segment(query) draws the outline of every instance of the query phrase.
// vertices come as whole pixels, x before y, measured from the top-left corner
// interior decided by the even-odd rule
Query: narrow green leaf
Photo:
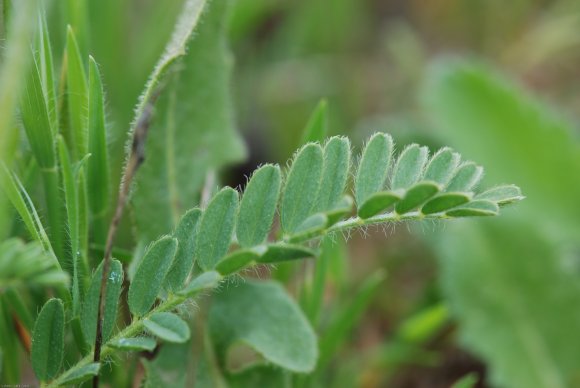
[[[173,343],[185,343],[190,337],[190,330],[188,325],[178,316],[172,313],[164,312],[159,312],[153,314],[142,322],[147,331],[165,341]]]
[[[455,193],[452,192],[448,193],[443,193],[430,200],[420,209],[423,214],[433,214],[445,211],[464,204],[470,201],[471,197],[466,193]]]
[[[302,373],[312,371],[315,367],[318,353],[315,334],[303,313],[280,284],[272,282],[259,282],[248,279],[236,287],[227,287],[214,296],[209,314],[209,327],[217,352],[218,359],[223,362],[229,347],[234,343],[241,341],[254,349],[270,362],[283,368],[296,372]]]
[[[178,243],[178,248],[172,265],[165,279],[164,287],[171,291],[176,291],[180,289],[190,273],[194,263],[195,247],[195,242],[198,232],[198,226],[202,213],[201,209],[195,208],[188,211],[181,219],[174,233],[173,237],[177,239]]]
[[[440,190],[440,186],[434,182],[424,181],[414,185],[406,191],[404,198],[395,205],[395,209],[398,214],[404,214],[418,207],[423,204],[438,193]]]
[[[218,262],[215,268],[221,275],[226,276],[232,274],[241,270],[249,266],[259,260],[260,254],[256,250],[246,249],[242,249],[234,252],[228,255]]]
[[[464,376],[454,383],[451,387],[452,388],[474,388],[476,387],[478,382],[478,378],[476,373],[472,372]]]
[[[497,204],[493,202],[486,200],[474,200],[466,204],[448,211],[445,214],[451,217],[462,217],[485,216],[493,216],[499,214],[499,208]]]
[[[86,343],[91,346],[95,343],[100,289],[103,270],[103,263],[102,261],[94,273],[84,299],[80,316],[81,326]],[[124,277],[122,265],[118,260],[112,260],[107,279],[107,285],[105,299],[105,309],[103,317],[102,337],[105,342],[110,336],[115,326],[117,314],[118,304]]]
[[[251,247],[263,243],[269,233],[274,217],[279,197],[281,182],[281,175],[280,168],[276,165],[265,165],[254,172],[244,191],[240,206],[237,224],[236,233],[238,241],[242,247]]]
[[[301,144],[305,144],[311,142],[322,142],[327,135],[328,131],[328,124],[327,101],[324,99],[319,102],[317,106],[311,115],[303,132],[302,140]]]
[[[46,381],[56,376],[60,369],[63,360],[64,352],[64,307],[61,299],[50,299],[43,307],[40,312],[36,321],[33,332],[31,356],[33,370],[41,381]]]
[[[217,271],[208,271],[201,274],[195,278],[182,290],[177,294],[193,298],[196,294],[205,290],[212,289],[218,286],[220,281],[224,278]]]
[[[88,162],[88,174],[87,178],[90,208],[93,215],[97,217],[103,217],[108,209],[109,205],[110,189],[109,156],[108,158],[105,117],[103,89],[98,65],[91,55],[89,61],[88,109],[88,134],[89,150],[91,157]]]
[[[312,257],[316,257],[316,253],[312,250],[300,245],[281,243],[268,245],[264,254],[258,258],[258,262],[271,264],[280,262]]]
[[[395,192],[391,191],[384,191],[375,193],[368,197],[366,201],[359,207],[358,214],[361,219],[367,219],[380,213],[384,211],[395,204],[403,198],[402,191]]]
[[[514,185],[506,185],[502,186],[499,186],[488,190],[475,196],[475,199],[488,200],[496,203],[501,206],[509,204],[516,201],[522,200],[524,197],[521,192],[520,188]]]
[[[400,155],[394,168],[394,170],[391,185],[392,190],[403,189],[407,189],[418,181],[422,176],[424,168],[428,158],[428,151],[427,147],[421,147],[416,144],[412,144],[404,149]]]
[[[98,375],[100,368],[100,363],[91,363],[80,368],[76,369],[71,373],[67,375],[64,379],[59,382],[62,385],[66,385],[66,386],[79,384],[93,377]]]
[[[345,137],[333,137],[328,141],[324,147],[324,153],[323,170],[317,202],[317,211],[327,211],[335,208],[343,197],[350,169],[350,162],[351,156],[350,141]]]
[[[146,252],[137,269],[129,288],[128,297],[128,302],[131,312],[136,315],[141,316],[148,312],[151,307],[154,303],[162,287],[166,275],[170,268],[177,250],[178,243],[176,239],[168,236],[165,236],[153,243]]]
[[[119,350],[130,351],[153,351],[158,343],[152,338],[148,337],[135,337],[133,338],[120,338],[110,342],[107,345]]]
[[[448,148],[442,148],[432,157],[427,166],[423,179],[436,182],[444,186],[446,186],[452,178],[455,171],[459,165],[461,158],[459,154],[454,152]]]
[[[44,93],[46,97],[46,103],[51,127],[53,131],[53,136],[56,132],[58,127],[58,114],[55,83],[54,78],[53,58],[49,34],[45,16],[42,12],[39,17],[40,21],[39,36],[39,60],[38,60]]]
[[[207,270],[214,268],[215,264],[226,254],[231,243],[233,233],[236,220],[238,205],[238,194],[236,190],[226,187],[221,190],[210,202],[201,219],[196,244],[196,256],[199,264],[202,269]]]
[[[372,195],[383,190],[389,169],[391,161],[393,149],[393,141],[390,135],[383,133],[377,133],[372,136],[364,149],[355,180],[355,197],[357,205],[360,208],[365,201]]]
[[[87,130],[87,117],[88,105],[87,82],[83,61],[72,28],[68,25],[67,34],[66,49],[67,71],[66,78],[68,111],[69,117],[68,133],[64,132],[67,143],[71,148],[71,153],[74,160],[78,160],[83,157],[88,151],[89,138]]]
[[[284,233],[289,234],[293,233],[297,228],[301,224],[311,215],[315,204],[312,198],[316,198],[320,185],[323,166],[323,155],[322,148],[317,144],[310,143],[304,146],[297,154],[292,164],[288,175],[280,208],[281,216],[281,223]]]
[[[452,192],[452,191],[461,192],[468,192],[475,188],[480,181],[482,177],[483,173],[483,168],[472,163],[467,163],[458,168],[454,176],[451,180],[446,190]]]
[[[326,211],[325,214],[327,218],[328,223],[327,224],[327,228],[333,225],[351,213],[353,207],[354,201],[350,195],[345,194],[334,206],[332,209]]]

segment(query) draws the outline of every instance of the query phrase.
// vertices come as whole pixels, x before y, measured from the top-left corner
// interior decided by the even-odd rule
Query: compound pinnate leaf
[[[499,214],[499,208],[497,204],[488,200],[474,200],[464,205],[446,212],[446,215],[453,217],[463,217],[486,216],[493,216]]]
[[[231,188],[227,187],[217,193],[210,202],[201,219],[195,247],[197,260],[201,268],[207,271],[213,268],[217,263],[227,252],[230,245],[235,225],[239,199],[237,191]]]
[[[187,341],[190,337],[190,331],[188,325],[180,317],[175,314],[166,312],[159,312],[153,314],[142,322],[147,331],[165,341],[173,343],[182,343]]]
[[[359,208],[358,214],[361,219],[366,219],[371,217],[387,209],[403,198],[400,192],[384,191],[382,192],[378,192],[370,196]]]
[[[443,193],[430,200],[421,208],[421,212],[426,215],[438,213],[451,209],[455,207],[460,206],[469,202],[471,198],[469,194],[465,193],[455,193]]]
[[[281,216],[281,225],[284,233],[291,234],[311,215],[315,205],[313,199],[317,196],[320,185],[323,166],[323,152],[320,145],[311,143],[303,147],[297,154],[292,164],[288,175],[280,208]]]
[[[64,307],[61,299],[50,299],[43,307],[40,312],[34,326],[31,351],[32,367],[38,378],[42,381],[47,381],[54,377],[60,370],[64,354]]]
[[[212,289],[218,286],[223,277],[221,274],[216,271],[208,271],[201,274],[197,277],[192,280],[184,289],[178,292],[178,294],[188,297],[192,297],[202,291]]]
[[[110,342],[107,345],[112,347],[116,349],[127,351],[153,351],[158,343],[152,338],[148,337],[133,337],[131,338],[120,338]]]
[[[273,165],[265,165],[254,172],[244,191],[240,206],[237,224],[236,233],[238,241],[242,247],[251,247],[263,243],[269,233],[275,213],[279,197],[281,182],[281,176],[280,167]]]
[[[122,264],[117,260],[112,260],[110,264],[109,273],[107,277],[107,283],[105,299],[105,308],[103,318],[102,337],[105,342],[111,334],[116,322],[117,310],[119,298],[124,278]],[[82,330],[87,344],[94,345],[96,332],[99,298],[103,268],[103,263],[102,261],[93,275],[88,289],[83,302],[80,317]]]
[[[472,163],[466,163],[459,167],[447,187],[446,190],[450,192],[468,192],[473,190],[481,180],[483,173],[483,168]]]
[[[75,370],[59,382],[62,386],[66,385],[66,386],[79,384],[99,374],[100,367],[100,363],[96,363],[91,363]]]
[[[482,199],[489,200],[495,202],[500,206],[505,205],[520,200],[524,198],[519,187],[512,185],[506,185],[502,186],[499,186],[488,190],[476,196],[475,199]]]
[[[398,214],[404,214],[423,204],[435,195],[440,191],[440,186],[434,182],[424,181],[414,185],[406,191],[404,198],[395,205],[395,209]]]
[[[423,179],[430,181],[433,181],[444,186],[448,184],[459,164],[461,158],[459,154],[454,152],[448,148],[441,148],[431,159],[427,165]]]
[[[350,161],[351,157],[350,142],[346,137],[333,137],[328,141],[324,147],[323,173],[322,174],[321,183],[318,195],[317,206],[318,211],[326,211],[334,209],[341,200],[344,194],[346,184],[350,169]]]
[[[407,189],[418,181],[422,176],[424,167],[427,161],[428,155],[428,149],[425,147],[421,147],[416,144],[412,144],[404,149],[401,154],[400,154],[394,169],[391,185],[391,190]]]
[[[360,208],[365,201],[372,195],[380,191],[382,191],[388,174],[393,150],[393,141],[390,135],[383,133],[377,133],[370,138],[366,145],[359,164],[355,180],[355,197],[357,205]]]
[[[226,276],[239,271],[244,268],[245,268],[254,263],[259,259],[260,255],[256,250],[246,249],[240,249],[228,255],[218,262],[215,268],[221,275]]]
[[[217,350],[217,355],[220,360],[224,360],[228,349],[232,344],[241,341],[251,347],[259,353],[268,361],[276,365],[294,372],[311,372],[315,366],[318,354],[316,335],[302,312],[294,301],[278,283],[270,282],[259,282],[248,279],[236,287],[228,287],[214,297],[209,314],[209,329]]]
[[[153,243],[147,251],[141,261],[137,269],[129,288],[128,297],[128,302],[131,312],[136,315],[141,316],[148,312],[151,307],[154,303],[161,289],[167,273],[174,259],[178,244],[177,239],[167,236],[165,236]]]
[[[181,288],[184,282],[190,273],[194,263],[195,247],[195,243],[198,231],[198,226],[202,213],[201,209],[194,208],[184,214],[178,224],[173,236],[178,242],[178,248],[173,262],[164,282],[164,287],[171,291],[175,291]]]

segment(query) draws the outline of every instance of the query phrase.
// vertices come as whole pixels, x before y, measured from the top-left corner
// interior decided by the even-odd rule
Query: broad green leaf
[[[280,191],[281,181],[281,175],[280,168],[276,165],[265,165],[254,172],[244,191],[240,206],[237,224],[236,233],[238,241],[242,247],[250,247],[258,245],[264,242],[270,230],[274,217],[277,206]]]
[[[87,179],[91,213],[96,217],[104,217],[109,207],[110,187],[109,160],[107,146],[107,138],[105,118],[103,88],[102,86],[101,77],[97,63],[92,56],[89,59],[88,111],[88,121],[89,151],[91,156],[88,162],[88,174]]]
[[[212,289],[218,286],[223,277],[221,274],[215,271],[209,271],[201,274],[195,278],[182,290],[178,292],[178,294],[189,297],[193,297],[200,292],[207,290]]]
[[[168,46],[165,56],[160,61],[143,96],[143,102],[137,109],[138,114],[143,110],[149,97],[156,92],[158,83],[168,82],[163,93],[159,96],[146,147],[147,158],[136,178],[138,186],[133,198],[137,228],[140,238],[148,241],[174,228],[182,213],[198,204],[200,192],[208,171],[216,171],[227,165],[243,160],[246,155],[245,146],[236,130],[233,118],[230,88],[232,61],[226,41],[230,1],[187,0],[185,4],[171,42]],[[166,72],[172,63],[177,63],[172,72]]]
[[[444,186],[448,184],[459,164],[461,158],[459,154],[454,152],[448,148],[442,148],[432,157],[428,164],[423,178],[424,180],[433,181]]]
[[[258,262],[271,264],[280,262],[312,257],[316,257],[316,253],[312,250],[301,245],[297,245],[284,243],[278,243],[274,244],[269,244],[265,252],[259,257]]]
[[[424,181],[414,185],[407,190],[403,199],[395,204],[395,209],[398,214],[404,214],[414,209],[423,204],[435,195],[440,191],[439,185],[433,182]]]
[[[184,282],[193,268],[195,251],[195,242],[198,232],[198,226],[202,213],[201,209],[195,208],[185,213],[181,219],[173,235],[178,240],[178,248],[172,265],[166,277],[164,286],[171,291],[176,291],[182,288]]]
[[[350,141],[344,137],[333,137],[324,146],[324,156],[322,177],[317,202],[317,210],[323,212],[334,209],[343,197],[350,170],[350,162],[351,156]]]
[[[205,270],[213,269],[216,264],[227,252],[230,245],[235,225],[238,206],[238,192],[232,188],[226,187],[217,194],[213,198],[204,212],[201,219],[195,247],[197,259],[200,267]]]
[[[223,363],[226,357],[228,348],[234,343],[241,341],[254,349],[271,363],[294,372],[308,372],[314,369],[318,354],[315,334],[302,312],[280,284],[272,282],[258,282],[249,279],[235,287],[232,286],[225,288],[214,296],[209,314],[209,327],[217,352],[218,359]]]
[[[98,375],[100,368],[100,363],[91,363],[75,370],[59,381],[60,384],[66,386],[79,384],[94,377]]]
[[[402,192],[385,191],[381,191],[373,194],[366,199],[364,203],[359,206],[358,214],[360,218],[365,219],[369,218],[382,212],[402,199]]]
[[[122,265],[118,260],[112,260],[109,269],[105,298],[105,308],[103,317],[102,336],[105,343],[110,336],[116,323],[117,312],[118,304],[124,277]],[[102,261],[93,275],[88,289],[84,299],[80,317],[83,334],[87,344],[91,346],[94,345],[97,325],[97,319],[101,281],[103,270],[103,263]]]
[[[544,387],[558,388],[578,386],[580,382],[577,357],[580,341],[576,328],[580,326],[580,285],[576,272],[570,270],[561,254],[561,247],[548,241],[536,226],[526,221],[509,222],[504,218],[502,223],[492,220],[480,220],[476,223],[452,223],[447,230],[438,237],[437,249],[441,264],[443,289],[453,315],[458,322],[461,342],[489,366],[489,384],[517,388]]]
[[[486,200],[474,200],[459,207],[450,210],[446,212],[446,215],[453,217],[462,217],[485,216],[493,216],[499,214],[499,208],[497,204],[493,202]]]
[[[468,192],[473,190],[481,180],[483,172],[483,168],[472,163],[466,163],[458,168],[455,174],[448,185],[446,190],[450,192]]]
[[[306,145],[298,152],[293,161],[287,177],[280,209],[281,226],[285,234],[291,234],[311,215],[314,209],[316,196],[320,187],[323,165],[323,152],[321,147],[317,144],[310,144]]]
[[[311,142],[321,142],[325,139],[328,132],[328,124],[327,101],[323,99],[318,104],[314,111],[311,115],[304,130],[301,144],[305,144]]]
[[[474,199],[488,200],[496,203],[501,206],[506,205],[524,198],[519,187],[512,185],[505,185],[493,188],[486,191],[477,195]]]
[[[424,167],[428,158],[428,149],[425,147],[421,147],[416,144],[412,144],[404,149],[399,156],[394,168],[391,186],[391,190],[407,189],[418,181],[422,176]]]
[[[165,343],[161,346],[159,351],[156,355],[153,360],[141,359],[146,373],[146,378],[142,383],[142,388],[157,388],[161,387],[182,388],[188,387],[187,383],[189,379],[188,372],[188,368],[191,364],[192,352],[190,342],[182,344]],[[204,368],[203,362],[199,359],[199,364],[196,364],[196,368]],[[201,355],[202,360],[205,355]],[[215,388],[224,388],[218,386]]]
[[[149,248],[140,262],[129,288],[128,297],[128,302],[131,312],[136,315],[141,316],[148,312],[151,307],[154,303],[162,287],[166,275],[170,268],[177,250],[178,244],[177,239],[167,236],[165,236],[153,243]]]
[[[32,367],[37,377],[42,381],[46,381],[52,379],[60,370],[64,354],[64,324],[65,326],[64,307],[62,301],[58,299],[51,299],[45,303],[41,310],[36,321],[33,332],[31,353]]]
[[[71,151],[74,160],[78,160],[88,153],[89,147],[89,138],[87,126],[88,97],[87,86],[87,82],[84,65],[74,33],[70,25],[67,30],[66,54],[67,66],[66,80],[68,111],[68,125],[64,134]]]
[[[470,201],[471,197],[466,193],[455,193],[452,192],[448,193],[443,193],[437,196],[430,200],[420,209],[423,214],[432,214],[442,212],[464,204]]]
[[[377,133],[371,137],[364,150],[358,168],[355,180],[355,197],[357,205],[360,208],[367,199],[372,195],[383,190],[389,169],[391,161],[393,149],[393,141],[390,135],[382,133]]]
[[[153,314],[142,322],[147,331],[165,341],[173,343],[185,343],[190,337],[190,331],[188,325],[180,317],[175,314],[167,312],[159,312]]]
[[[107,345],[119,350],[130,351],[153,351],[158,343],[152,338],[148,337],[134,337],[132,338],[120,338],[110,342]]]
[[[232,274],[241,270],[251,265],[259,260],[260,254],[256,250],[244,249],[240,249],[228,255],[218,262],[215,268],[222,276],[226,276]]]

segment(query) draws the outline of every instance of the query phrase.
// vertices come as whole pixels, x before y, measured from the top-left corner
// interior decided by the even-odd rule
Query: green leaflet
[[[151,307],[154,303],[162,287],[166,275],[169,270],[174,258],[178,245],[177,239],[167,236],[165,236],[153,243],[146,252],[137,269],[129,288],[128,297],[128,302],[131,312],[136,315],[141,316],[148,312]]]
[[[468,192],[473,190],[478,184],[482,177],[483,171],[482,167],[478,166],[473,163],[466,163],[458,168],[454,176],[451,180],[446,189],[451,192],[453,191],[460,192]]]
[[[143,321],[144,326],[148,332],[167,342],[176,343],[182,343],[187,341],[190,337],[190,331],[188,325],[179,317],[173,313],[165,312],[159,312],[153,314]]]
[[[240,249],[228,255],[218,262],[215,268],[222,276],[226,276],[232,274],[241,270],[255,263],[259,258],[260,254],[254,250],[246,249]]]
[[[297,245],[284,243],[278,243],[274,244],[271,244],[266,247],[266,251],[256,260],[260,263],[264,263],[271,264],[280,262],[312,257],[316,257],[316,252],[301,245]]]
[[[499,186],[488,190],[482,193],[478,194],[475,198],[476,199],[488,200],[496,202],[500,206],[506,205],[516,201],[522,200],[524,198],[519,187],[512,185],[506,185],[502,186]]]
[[[407,189],[418,181],[422,176],[424,167],[427,161],[428,155],[428,149],[425,147],[421,147],[416,144],[412,144],[404,149],[400,155],[394,168],[394,170],[391,185],[391,190]]]
[[[424,181],[414,185],[407,190],[403,199],[395,204],[395,209],[398,214],[404,214],[423,204],[435,195],[440,191],[440,186],[432,182]]]
[[[66,385],[66,386],[79,384],[95,376],[99,373],[100,367],[100,363],[91,363],[76,370],[69,374],[61,381],[60,380],[61,385]]]
[[[219,273],[215,271],[209,271],[201,274],[197,277],[192,280],[184,289],[178,292],[178,294],[190,298],[202,291],[212,289],[218,286],[223,276]]]
[[[116,324],[117,308],[124,277],[122,265],[118,260],[112,260],[110,265],[105,298],[105,309],[103,317],[102,335],[104,343],[109,338]],[[102,272],[103,274],[103,262],[101,262],[97,269],[93,274],[90,285],[84,298],[83,304],[80,316],[81,326],[86,343],[91,346],[94,345],[97,325],[97,318]]]
[[[67,64],[67,75],[66,79],[68,111],[68,126],[64,126],[67,130],[64,134],[71,151],[74,160],[78,160],[88,153],[89,139],[87,128],[87,118],[88,102],[87,81],[83,61],[72,28],[69,26],[67,30],[66,54]]]
[[[200,209],[194,208],[185,213],[181,219],[174,233],[173,237],[177,239],[178,243],[178,248],[172,265],[165,279],[164,287],[171,291],[179,290],[190,273],[194,263],[195,247],[195,242],[197,235],[199,221],[202,213]]]
[[[209,329],[217,351],[218,360],[223,363],[229,346],[236,342],[241,341],[254,349],[270,362],[283,368],[296,372],[311,372],[315,366],[318,354],[315,333],[300,309],[279,284],[272,282],[259,282],[248,279],[236,287],[227,287],[215,295],[209,313]]]
[[[497,386],[516,387],[576,387],[579,383],[577,356],[580,345],[580,337],[576,335],[580,320],[580,285],[576,274],[564,265],[560,245],[548,242],[539,229],[525,220],[510,222],[504,218],[501,223],[496,220],[481,220],[476,223],[452,223],[447,231],[438,236],[437,249],[442,271],[442,285],[453,316],[459,321],[460,341],[490,366],[490,383]]]
[[[55,83],[54,78],[53,59],[49,33],[44,13],[39,16],[40,23],[39,30],[39,40],[38,44],[39,48],[38,59],[38,63],[43,87],[46,98],[47,109],[51,125],[50,125],[54,135],[56,134],[58,126],[58,114]]]
[[[323,213],[316,213],[305,220],[296,228],[291,238],[287,240],[291,242],[298,241],[302,241],[310,238],[320,234],[323,230],[327,228],[329,221],[328,217]]]
[[[355,197],[357,205],[360,208],[369,197],[377,192],[382,191],[388,174],[393,150],[393,141],[390,135],[382,133],[376,133],[371,137],[364,150],[359,164],[355,181]]]
[[[242,247],[250,247],[258,245],[264,242],[271,228],[277,205],[280,191],[281,181],[281,175],[280,168],[276,165],[265,165],[255,171],[246,187],[241,201],[237,224],[236,233],[238,241]]]
[[[433,156],[427,165],[423,179],[430,181],[433,181],[444,186],[448,184],[459,164],[461,157],[459,154],[454,152],[448,148],[442,148]]]
[[[103,89],[101,81],[101,77],[97,63],[91,55],[89,61],[88,111],[88,121],[89,151],[91,156],[88,162],[88,174],[87,178],[89,198],[91,213],[97,217],[103,217],[108,209],[110,191],[109,164],[107,146]]]
[[[320,145],[311,143],[304,146],[297,154],[291,166],[287,177],[280,209],[280,215],[282,230],[287,234],[292,234],[312,213],[315,203],[313,200],[316,196],[320,187],[323,164],[323,152]]]
[[[324,145],[324,156],[322,177],[317,202],[317,211],[326,211],[334,209],[344,195],[345,188],[350,170],[350,161],[351,157],[350,142],[347,137],[333,137]]]
[[[216,264],[227,252],[230,245],[235,225],[238,206],[238,194],[236,190],[226,187],[219,192],[210,202],[201,219],[196,242],[196,255],[200,267],[205,270],[211,270]]]
[[[324,99],[319,102],[317,106],[311,115],[303,132],[302,140],[301,144],[305,144],[311,142],[322,142],[326,138],[328,131],[328,115],[327,111],[328,106],[327,101]]]
[[[120,338],[110,342],[107,345],[115,348],[116,349],[127,351],[153,351],[158,343],[152,338],[148,337],[134,337],[132,338]]]
[[[162,59],[152,78],[154,83],[164,79],[165,69],[179,58],[183,57],[169,79],[166,88],[157,101],[155,117],[150,129],[147,144],[147,158],[136,178],[139,189],[133,195],[134,213],[140,238],[149,241],[174,228],[181,214],[198,203],[199,193],[205,181],[207,171],[216,171],[226,165],[242,160],[246,154],[245,147],[239,135],[235,130],[229,86],[232,63],[226,43],[226,32],[231,1],[218,1],[188,0],[167,51],[168,62]],[[148,86],[145,97],[149,97],[155,88]]]
[[[46,381],[56,376],[60,369],[63,360],[64,352],[64,307],[61,299],[51,299],[45,303],[41,310],[35,323],[32,339],[31,357],[33,370],[38,378],[42,381]]]
[[[387,209],[403,198],[400,192],[382,191],[373,194],[366,199],[359,207],[358,214],[361,219],[366,219],[371,217]]]
[[[471,198],[468,194],[464,193],[456,193],[453,192],[449,193],[443,193],[430,200],[421,208],[421,212],[426,215],[431,214],[442,212],[464,204],[469,202]]]
[[[499,208],[497,204],[493,202],[486,200],[474,200],[462,206],[453,209],[446,212],[446,215],[453,217],[462,217],[485,216],[496,216],[499,212]]]

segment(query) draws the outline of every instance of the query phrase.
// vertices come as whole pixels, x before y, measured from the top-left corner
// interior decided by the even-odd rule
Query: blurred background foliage
[[[348,249],[340,240],[327,242],[320,262],[278,267],[271,275],[284,282],[300,302],[320,335],[321,357],[317,371],[311,377],[290,376],[294,386],[448,387],[469,373],[476,386],[537,387],[580,387],[580,237],[580,154],[577,123],[580,113],[580,95],[577,91],[580,60],[580,2],[572,0],[407,0],[236,0],[228,29],[234,62],[232,81],[237,128],[247,144],[248,158],[244,163],[221,170],[223,184],[244,185],[245,175],[261,162],[285,162],[300,142],[307,119],[322,98],[328,101],[329,134],[347,134],[358,144],[376,130],[390,132],[400,146],[410,142],[423,142],[434,150],[447,144],[484,166],[490,182],[513,182],[521,187],[527,200],[493,220],[416,227],[404,225],[350,236]],[[124,144],[136,101],[171,32],[182,1],[130,0],[87,1],[88,12],[75,12],[75,1],[51,1],[49,26],[73,25],[82,53],[93,55],[100,63],[108,101],[107,111],[113,166],[121,166]],[[257,381],[251,370],[236,377],[238,386],[289,382],[274,372],[262,373]],[[54,53],[63,53],[66,30],[54,27],[51,31]],[[125,237],[131,236],[130,226],[124,226]],[[325,292],[315,291],[322,280]],[[118,181],[119,167],[111,169]]]

